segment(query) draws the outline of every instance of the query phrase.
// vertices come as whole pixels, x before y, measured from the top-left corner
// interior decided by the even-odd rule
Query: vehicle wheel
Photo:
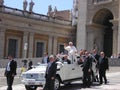
[[[26,90],[36,90],[37,88],[37,86],[33,85],[25,85]]]
[[[56,77],[54,85],[55,90],[58,90],[60,86],[60,79],[57,77]]]

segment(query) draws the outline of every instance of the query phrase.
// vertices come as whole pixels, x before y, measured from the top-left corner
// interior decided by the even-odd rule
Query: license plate
[[[29,85],[34,85],[35,84],[35,80],[33,79],[28,79],[27,81]]]
[[[28,82],[29,85],[35,85],[35,82]]]

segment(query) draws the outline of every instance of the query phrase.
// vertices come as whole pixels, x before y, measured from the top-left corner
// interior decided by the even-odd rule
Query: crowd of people
[[[63,53],[53,57],[55,59],[51,62],[54,63],[52,62],[56,62],[57,58],[60,58],[62,55],[62,60],[63,62],[67,62],[68,64],[72,63],[72,59],[76,59],[74,58],[79,57],[78,64],[81,63],[83,63],[82,67],[83,73],[83,87],[90,87],[92,84],[92,82],[94,80],[95,81],[99,82],[100,85],[104,83],[105,84],[109,83],[108,82],[106,76],[106,70],[109,70],[108,58],[106,57],[104,52],[102,51],[101,50],[100,54],[98,54],[96,49],[93,49],[92,52],[90,52],[86,50],[81,50],[78,52],[76,48],[73,44],[74,43],[70,42],[69,43],[68,47],[65,43],[64,45],[64,49],[68,51],[68,54],[64,54],[63,56]],[[54,73],[53,72],[49,72],[49,73],[51,73],[54,75],[51,75],[51,77],[47,77],[48,76],[50,75],[47,74],[48,72],[48,69],[47,67],[46,74],[46,80],[53,81],[51,84],[52,84],[51,87],[52,87],[53,89],[54,85],[53,83],[54,83],[53,77],[54,77],[55,80],[56,67],[53,69],[55,70],[54,72]],[[47,56],[45,53],[45,56],[42,61],[46,62],[47,64],[48,62],[48,66],[49,68],[50,67],[49,64],[50,63],[51,63],[50,58],[47,53]],[[92,69],[92,62],[95,62],[96,64],[96,73],[95,75]],[[52,90],[48,88],[50,88],[50,85],[49,85],[46,83],[45,87],[48,87],[47,89],[45,88],[43,89],[46,90]],[[91,79],[91,74],[94,78],[93,77],[91,81]]]
[[[43,90],[54,90],[54,84],[56,76],[57,66],[56,62],[62,56],[62,59],[61,59],[63,63],[66,63],[71,64],[74,58],[79,57],[79,59],[77,59],[77,63],[79,64],[82,63],[83,79],[83,87],[90,87],[92,83],[91,80],[92,82],[91,78],[91,74],[94,78],[94,80],[99,82],[99,84],[107,84],[106,71],[107,70],[109,70],[108,58],[106,57],[104,52],[102,51],[98,54],[96,49],[93,49],[92,52],[90,52],[86,50],[81,50],[78,52],[76,48],[71,41],[70,43],[69,41],[69,45],[65,44],[64,45],[64,49],[68,51],[68,54],[57,54],[56,56],[54,55],[50,55],[49,57],[48,53],[44,53],[43,60],[42,58],[42,63],[48,64],[47,65],[46,72],[45,79],[46,77],[46,82],[45,86]],[[7,77],[7,81],[8,89],[6,90],[12,90],[12,86],[14,78],[15,74],[16,76],[16,71],[17,65],[16,61],[13,60],[12,56],[9,56],[8,60],[9,58],[10,62],[7,64],[5,72],[5,76]],[[96,70],[97,74],[95,75],[92,69],[92,62],[95,62],[96,64]],[[29,66],[28,70],[32,68],[32,63],[33,65],[32,60],[30,63],[29,61]]]
[[[112,54],[110,58],[113,59],[117,58],[120,59],[120,53],[117,54],[119,55],[113,54]]]

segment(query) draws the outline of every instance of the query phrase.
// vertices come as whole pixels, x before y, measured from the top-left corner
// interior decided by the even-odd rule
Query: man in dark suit
[[[71,64],[71,61],[68,59],[68,55],[65,55],[63,58],[63,63],[66,62],[67,64]]]
[[[46,82],[45,86],[43,90],[54,90],[54,85],[56,74],[57,69],[57,65],[55,61],[55,57],[52,55],[50,55],[49,60],[49,61],[48,65],[46,69],[46,73],[45,78],[46,78]]]
[[[89,56],[89,52],[86,51],[85,54],[85,58],[83,64],[83,87],[90,87],[91,83],[91,78],[90,75],[91,77],[92,67],[92,58],[93,57]]]
[[[33,67],[32,68],[33,62],[31,61],[29,61],[28,66],[28,70],[32,69]]]
[[[104,78],[104,82],[106,85],[107,81],[106,74],[106,70],[109,69],[108,60],[107,56],[106,58],[104,52],[100,52],[100,57],[98,62],[99,76],[100,80],[100,84],[104,83],[103,82],[103,78]]]
[[[16,74],[17,62],[13,60],[13,58],[10,54],[8,57],[9,61],[6,67],[5,74],[5,75],[7,79],[7,83],[8,87],[7,90],[12,90],[12,86],[14,78],[14,77]]]

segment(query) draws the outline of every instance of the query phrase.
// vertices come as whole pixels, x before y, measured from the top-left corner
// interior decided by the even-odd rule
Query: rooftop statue
[[[48,12],[52,12],[52,6],[50,4],[48,7]]]
[[[55,6],[54,10],[53,17],[55,17],[57,11],[57,7]]]
[[[47,15],[50,16],[51,16],[52,8],[51,4],[50,6],[49,4],[48,9]]]
[[[57,12],[57,7],[55,5],[54,12]]]
[[[29,12],[33,12],[33,8],[34,4],[33,0],[31,0],[31,2],[29,4]]]
[[[3,6],[4,4],[4,0],[0,0],[0,6]]]
[[[24,0],[23,5],[23,10],[26,11],[28,3],[26,0]]]

